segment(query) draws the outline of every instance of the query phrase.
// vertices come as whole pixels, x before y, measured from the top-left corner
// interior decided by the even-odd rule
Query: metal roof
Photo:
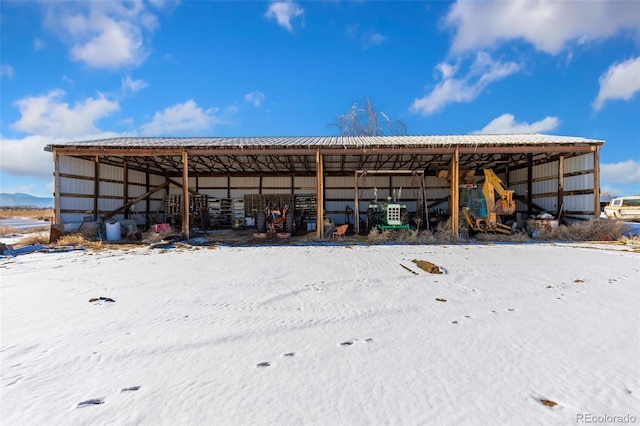
[[[466,135],[435,135],[413,136],[372,136],[352,137],[330,136],[264,137],[123,137],[95,140],[62,142],[48,145],[44,149],[49,152],[58,147],[73,147],[146,148],[288,148],[314,148],[318,147],[327,148],[354,148],[397,147],[403,146],[410,147],[444,147],[467,146],[506,146],[529,145],[601,145],[605,141],[578,137],[560,136],[540,134],[499,134],[495,135],[481,134],[470,134]]]

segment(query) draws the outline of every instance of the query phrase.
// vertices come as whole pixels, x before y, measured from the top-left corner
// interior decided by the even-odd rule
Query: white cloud
[[[529,42],[538,50],[556,55],[570,43],[582,44],[594,40],[607,38],[625,29],[640,33],[640,1],[618,1],[602,0],[580,1],[537,0],[525,1],[467,1],[459,0],[450,9],[444,20],[446,26],[454,28],[455,34],[451,50],[457,52],[493,47],[503,41],[519,39]]]
[[[25,177],[31,177],[51,181],[54,167],[52,153],[44,151],[44,147],[49,144],[74,140],[87,140],[108,138],[118,136],[114,133],[97,133],[81,135],[73,138],[55,138],[50,136],[36,135],[31,135],[21,139],[7,139],[3,137],[0,138],[0,157],[2,160],[0,163],[0,170],[14,176]]]
[[[60,101],[66,92],[59,89],[55,89],[44,95],[24,98],[15,102],[21,113],[20,119],[11,125],[13,129],[42,136],[71,138],[86,134],[98,133],[100,131],[95,127],[94,122],[119,109],[118,103],[110,101],[100,94],[97,98],[87,98],[81,102],[76,102],[74,106],[70,108],[68,104]]]
[[[482,129],[477,131],[471,132],[475,134],[528,134],[543,133],[555,129],[559,124],[559,118],[548,116],[541,120],[530,124],[526,122],[516,122],[514,115],[506,113],[493,120]]]
[[[2,64],[4,65],[0,65],[0,77],[6,77],[10,79],[15,75],[15,71],[13,67],[11,65],[7,64]]]
[[[613,63],[608,69],[599,79],[600,89],[597,97],[594,101],[592,105],[595,110],[600,110],[607,100],[616,99],[620,99],[629,100],[636,92],[640,91],[640,56],[620,63]]]
[[[128,91],[133,92],[137,92],[144,88],[148,87],[148,83],[142,80],[133,80],[130,75],[125,77],[121,79],[122,92],[125,93]]]
[[[367,48],[374,46],[379,45],[386,41],[388,37],[376,32],[372,32],[374,33],[367,34],[363,39],[364,47]]]
[[[122,2],[109,1],[107,2],[83,2],[79,3],[57,2],[49,3],[45,25],[59,33],[70,46],[70,56],[75,60],[96,68],[117,68],[123,66],[139,65],[145,60],[150,50],[145,44],[145,37],[157,27],[157,20],[154,14],[148,11],[147,4],[140,2],[126,3]]]
[[[441,73],[441,80],[431,92],[421,98],[415,99],[409,110],[425,115],[436,112],[449,103],[458,102],[456,103],[470,102],[477,98],[488,85],[515,73],[520,69],[519,65],[513,62],[505,62],[495,61],[485,52],[479,52],[465,74],[457,78],[455,77],[459,72],[459,64],[451,65],[445,63],[437,64],[436,69]]]
[[[609,183],[629,184],[636,183],[640,183],[640,161],[632,160],[628,160],[616,163],[604,163],[600,165],[601,179]]]
[[[256,108],[261,106],[264,101],[265,101],[266,97],[261,91],[257,90],[256,90],[249,93],[244,96],[245,102],[253,104]]]
[[[304,10],[294,2],[290,1],[284,1],[280,2],[271,2],[265,15],[268,19],[276,19],[279,25],[291,32],[294,32],[291,24],[291,20],[299,16],[303,16]]]
[[[228,121],[220,110],[215,108],[204,110],[198,106],[194,100],[191,99],[181,104],[176,104],[166,108],[160,112],[156,112],[152,121],[141,126],[141,132],[146,135],[159,135],[168,134],[176,132],[196,132],[209,129],[214,125],[224,124]],[[232,113],[232,110],[226,113]]]

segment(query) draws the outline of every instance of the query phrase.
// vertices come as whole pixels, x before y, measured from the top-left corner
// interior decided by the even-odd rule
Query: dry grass
[[[36,227],[32,228],[17,228],[10,226],[0,226],[0,236],[10,236],[27,234],[43,232],[48,232],[50,228],[49,226]]]
[[[14,248],[18,248],[26,246],[34,245],[38,244],[43,245],[49,245],[49,233],[34,233],[25,236],[24,238],[20,239],[17,243],[13,245]]]
[[[46,220],[50,220],[54,217],[54,213],[53,209],[0,209],[0,219],[26,218],[31,219]]]
[[[553,240],[564,241],[606,241],[608,242],[620,240],[624,234],[632,230],[629,226],[619,221],[598,219],[594,219],[587,221],[574,223],[566,226],[562,225],[554,229],[547,231],[541,231],[537,239],[545,240],[549,241]]]

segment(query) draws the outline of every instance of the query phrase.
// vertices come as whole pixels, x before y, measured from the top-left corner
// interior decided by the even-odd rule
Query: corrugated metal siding
[[[93,211],[93,198],[79,198],[63,197],[61,200],[61,210],[70,210]],[[65,213],[68,215],[69,213]]]
[[[592,211],[594,206],[593,205],[593,195],[574,195],[570,196],[566,196],[563,198],[564,202],[564,211]]]
[[[592,153],[588,153],[565,159],[564,165],[565,173],[569,173],[574,172],[586,170],[593,170],[593,163],[594,156]]]
[[[264,177],[262,183],[263,191],[270,191],[264,193],[291,193],[291,177],[285,176],[281,177]],[[271,189],[274,189],[277,188],[279,192],[272,192]],[[282,188],[286,188],[286,192],[281,192]],[[257,182],[252,186],[256,187],[258,186]]]
[[[564,191],[585,190],[593,190],[593,178],[594,180],[593,174],[586,174],[582,175],[565,177],[564,182]],[[592,203],[593,195],[581,195],[584,197],[589,198]]]
[[[99,181],[99,196],[112,196],[123,197],[123,187],[122,183],[118,183]]]
[[[532,191],[534,196],[540,194],[557,193],[558,187],[558,181],[557,177],[552,179],[546,180],[532,183]]]
[[[315,176],[296,176],[294,179],[295,194],[302,194],[306,195],[311,194],[315,194],[316,190],[316,180]]]
[[[86,160],[74,157],[62,156],[59,159],[59,172],[63,174],[72,174],[81,176],[92,177],[94,176],[94,163]]]
[[[94,192],[94,182],[89,180],[85,180],[72,178],[60,178],[60,192],[64,194],[79,194],[88,195],[92,196]]]
[[[99,172],[100,179],[111,180],[116,180],[122,183],[124,174],[123,172],[123,168],[105,164],[100,163]]]
[[[128,182],[131,183],[145,184],[146,180],[146,178],[145,173],[135,170],[128,170]]]

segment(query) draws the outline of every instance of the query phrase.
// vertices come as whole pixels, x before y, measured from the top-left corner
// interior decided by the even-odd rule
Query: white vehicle
[[[604,209],[604,213],[607,218],[624,220],[627,221],[640,221],[640,196],[626,196],[612,199],[608,205]]]

